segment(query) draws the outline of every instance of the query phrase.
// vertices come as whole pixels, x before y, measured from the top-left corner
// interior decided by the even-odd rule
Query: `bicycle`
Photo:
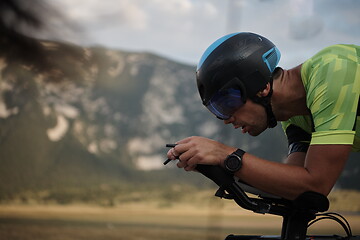
[[[277,196],[266,193],[243,183],[227,172],[219,166],[202,165],[198,165],[196,169],[205,176],[215,182],[219,187],[215,194],[217,197],[234,200],[239,206],[255,213],[276,215],[282,217],[283,221],[281,231],[281,235],[277,236],[253,235],[236,235],[230,234],[224,240],[253,240],[257,239],[298,240],[312,239],[327,240],[360,240],[360,236],[353,236],[350,225],[344,217],[337,213],[323,213],[329,209],[329,202],[326,196],[315,192],[306,192],[302,194],[296,199],[292,201],[281,198]],[[332,235],[307,235],[307,228],[313,224],[324,219],[331,219],[339,223],[346,232],[346,236]],[[258,197],[250,197],[249,194],[254,194]]]

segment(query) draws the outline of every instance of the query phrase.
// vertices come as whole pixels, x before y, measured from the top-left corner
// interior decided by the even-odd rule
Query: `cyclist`
[[[204,137],[195,136],[179,140],[176,146],[168,151],[168,158],[172,160],[179,159],[177,166],[187,171],[194,170],[197,164],[220,165],[247,183],[261,190],[289,199],[293,199],[303,192],[313,191],[328,195],[342,171],[351,151],[360,151],[360,108],[359,104],[360,82],[360,46],[352,45],[334,45],[324,49],[300,65],[288,70],[277,67],[280,57],[280,52],[272,42],[259,34],[242,32],[227,35],[217,40],[205,51],[198,64],[196,74],[198,88],[202,102],[207,109],[226,124],[232,124],[235,129],[241,128],[242,132],[255,136],[261,134],[265,129],[275,127],[278,121],[281,121],[289,142],[289,154],[284,163],[273,162],[260,158],[236,148]]]

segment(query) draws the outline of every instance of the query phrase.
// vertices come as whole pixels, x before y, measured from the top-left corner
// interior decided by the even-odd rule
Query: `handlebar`
[[[224,196],[225,190],[239,206],[245,209],[258,213],[267,213],[281,216],[285,216],[291,213],[294,208],[310,210],[313,212],[320,212],[328,210],[329,204],[328,199],[323,195],[313,192],[306,192],[298,197],[296,200],[292,201],[284,199],[262,198],[250,198],[234,179],[234,176],[221,167],[214,165],[199,165],[195,169],[211,180],[219,186],[218,192],[222,192]]]
[[[271,194],[266,197],[263,195],[259,198],[250,198],[241,187],[238,182],[235,181],[234,176],[219,166],[215,165],[206,165],[198,164],[195,169],[214,182],[219,186],[219,189],[215,195],[221,197],[231,198],[242,208],[253,211],[257,213],[268,213],[283,216],[291,213],[295,209],[299,209],[308,210],[312,212],[319,212],[326,211],[329,206],[329,201],[324,195],[313,192],[306,192],[302,194],[295,200],[291,201],[272,196]],[[178,144],[166,144],[166,147],[174,148]],[[165,165],[172,160],[168,159],[163,163]]]
[[[215,195],[220,197],[224,197],[232,199],[241,207],[254,212],[263,214],[267,213],[282,216],[283,220],[280,238],[270,238],[273,239],[279,239],[290,240],[294,239],[303,240],[308,239],[306,234],[309,226],[313,223],[319,220],[328,218],[337,221],[343,227],[346,232],[347,236],[346,238],[339,237],[335,239],[350,239],[352,235],[350,226],[344,217],[335,213],[328,213],[318,214],[316,213],[326,211],[329,207],[329,202],[326,196],[319,193],[309,191],[300,195],[293,201],[282,199],[272,195],[265,195],[261,192],[258,198],[250,198],[245,192],[234,176],[221,167],[213,165],[197,165],[196,170],[217,184],[219,188]],[[253,236],[243,236],[229,235],[225,240],[236,239],[255,239]],[[316,219],[316,216],[323,216],[320,218]],[[262,238],[261,236],[257,236],[256,239]],[[325,239],[322,235],[320,239]],[[326,239],[334,239],[331,237]],[[358,240],[358,237],[353,238]],[[338,218],[339,215],[342,219]]]
[[[313,192],[306,192],[302,194],[296,199],[294,201],[286,200],[270,194],[264,194],[260,191],[259,195],[257,192],[258,198],[249,197],[243,189],[251,186],[245,185],[236,180],[233,175],[221,167],[216,165],[205,165],[197,164],[196,170],[211,180],[219,186],[219,188],[215,195],[222,198],[232,199],[241,207],[254,212],[263,214],[267,213],[282,216],[283,220],[281,239],[297,239],[302,240],[306,238],[306,234],[309,221],[315,219],[316,213],[326,211],[329,207],[329,201],[324,195]],[[166,147],[175,147],[177,144],[167,144]],[[172,160],[168,159],[163,163],[165,165]],[[229,235],[230,238],[233,235]]]
[[[222,168],[220,166],[210,165],[197,165],[196,170],[203,174],[214,182],[220,187],[220,192],[225,190],[230,194],[237,204],[243,208],[256,212],[261,213],[265,213],[269,212],[270,206],[269,204],[256,201],[253,199],[248,197],[244,191],[235,183],[233,176],[228,173]]]

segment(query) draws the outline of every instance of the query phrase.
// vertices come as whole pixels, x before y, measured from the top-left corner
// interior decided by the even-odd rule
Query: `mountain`
[[[97,47],[85,48],[69,44],[49,41],[38,42],[45,49],[40,69],[35,63],[13,60],[9,61],[6,54],[0,53],[0,201],[15,199],[29,192],[34,192],[39,196],[45,192],[45,198],[62,198],[80,191],[95,192],[101,189],[130,189],[129,184],[173,184],[179,182],[179,177],[187,184],[203,185],[204,179],[198,174],[189,174],[179,170],[173,165],[164,167],[162,163],[165,159],[167,150],[164,145],[192,135],[200,135],[238,146],[261,157],[276,161],[283,159],[286,155],[286,140],[280,127],[270,130],[256,138],[246,136],[217,120],[203,107],[199,98],[194,78],[194,66],[179,63],[150,53],[128,52]],[[347,177],[355,175],[351,172]]]

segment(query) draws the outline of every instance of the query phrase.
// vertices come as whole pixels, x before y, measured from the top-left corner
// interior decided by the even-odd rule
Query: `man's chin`
[[[254,137],[258,136],[266,130],[264,129],[265,130],[257,131],[249,131],[248,133],[249,135]]]

